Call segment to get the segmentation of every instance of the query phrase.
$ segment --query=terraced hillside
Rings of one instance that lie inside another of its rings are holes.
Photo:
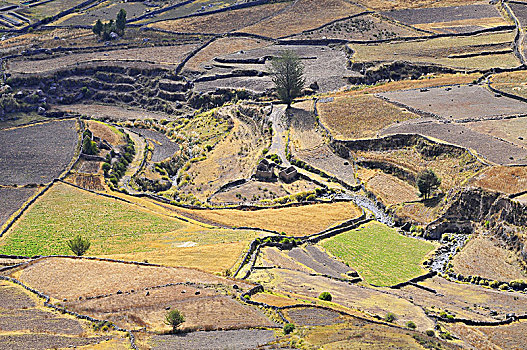
[[[72,347],[99,349],[526,349],[527,237],[527,111],[525,37],[526,4],[519,1],[399,0],[218,0],[120,1],[114,0],[0,1],[0,334],[0,349],[48,349]],[[300,88],[290,105],[277,86],[276,63],[286,53],[301,67]]]

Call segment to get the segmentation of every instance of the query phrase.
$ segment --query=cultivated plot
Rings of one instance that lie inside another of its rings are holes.
[[[65,120],[45,123],[19,128],[0,131],[0,147],[2,151],[0,155],[0,185],[46,184],[59,177],[73,159],[78,141],[75,120]]]
[[[32,188],[0,188],[0,227],[9,219],[9,217],[21,208],[22,206],[31,196],[35,194],[38,189]]]
[[[407,106],[423,113],[436,116],[439,118],[449,120],[477,120],[492,117],[505,116],[522,115],[527,113],[527,103],[492,93],[491,91],[482,86],[476,85],[461,85],[457,86],[453,86],[416,90],[406,90],[381,93],[380,96],[390,101]]]

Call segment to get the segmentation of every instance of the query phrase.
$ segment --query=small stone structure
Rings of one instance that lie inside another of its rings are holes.
[[[270,162],[266,159],[265,158],[260,161],[260,162],[257,167],[255,175],[258,179],[267,180],[269,180],[275,177],[274,171],[274,163]]]
[[[293,166],[289,166],[289,167],[279,172],[279,176],[283,181],[288,182],[295,180],[298,174],[297,169]]]

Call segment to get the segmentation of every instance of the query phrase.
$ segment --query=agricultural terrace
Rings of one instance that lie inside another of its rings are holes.
[[[284,232],[289,235],[302,236],[319,232],[337,224],[357,217],[362,214],[359,208],[354,204],[350,202],[337,202],[335,203],[328,203],[272,209],[264,209],[252,211],[228,209],[222,210],[193,210],[181,208],[174,209],[182,215],[213,224],[231,227],[255,227],[280,232]]]
[[[130,203],[93,194],[65,184],[57,184],[42,196],[22,217],[0,241],[0,253],[5,254],[28,255],[71,254],[66,242],[78,235],[88,238],[92,242],[88,255],[117,257],[130,260],[142,260],[147,259],[152,262],[191,267],[200,267],[213,272],[220,272],[231,267],[245,248],[258,234],[253,231],[212,229],[189,224],[170,216],[165,211],[158,212]]]
[[[384,11],[400,9],[416,8],[427,7],[435,7],[458,6],[472,4],[478,2],[478,0],[446,0],[439,2],[432,0],[417,0],[410,3],[405,0],[396,0],[388,2],[381,0],[359,0],[358,3],[373,9],[380,11]]]
[[[389,207],[399,203],[412,202],[420,200],[418,194],[419,192],[417,188],[402,180],[392,175],[387,174],[379,170],[359,169],[357,175],[360,180],[365,184],[365,188],[375,194],[377,198],[386,206]]]
[[[361,8],[349,2],[342,0],[300,0],[292,4],[285,10],[267,19],[265,19],[251,26],[242,29],[241,32],[260,35],[274,38],[278,38],[299,33],[303,31],[319,27],[329,22],[361,12]]]
[[[436,247],[431,243],[399,235],[396,230],[376,222],[371,222],[357,229],[349,231],[319,243],[332,254],[343,260],[358,271],[365,281],[371,284],[385,286],[396,284],[425,273],[421,263],[430,252]]]
[[[157,7],[148,6],[147,3],[139,2],[134,2],[120,3],[113,0],[106,1],[87,10],[76,12],[64,17],[53,23],[55,25],[66,26],[89,25],[93,25],[98,19],[107,20],[115,18],[120,10],[123,9],[127,12],[127,18],[130,19],[137,17]]]
[[[482,86],[478,85],[459,85],[457,86],[451,86],[417,90],[408,90],[387,92],[379,94],[383,98],[412,108],[419,111],[435,115],[443,119],[451,120],[480,119],[485,119],[489,117],[519,115],[525,113],[525,103],[514,99],[494,94],[489,90]]]
[[[134,61],[152,63],[170,66],[177,65],[193,50],[198,46],[194,44],[182,44],[173,46],[145,47],[141,48],[91,52],[74,54],[41,60],[32,60],[28,58],[10,61],[9,71],[15,73],[40,73],[62,69],[78,65],[82,63],[95,62],[127,62]]]
[[[183,5],[158,14],[152,18],[146,18],[135,22],[139,24],[144,24],[166,20],[171,20],[180,18],[196,14],[203,14],[207,12],[217,10],[231,6],[235,4],[237,0],[222,0],[218,1],[214,0],[200,0],[196,1],[192,1]]]
[[[495,167],[491,167],[476,175],[470,182],[475,185],[488,190],[509,194],[514,194],[527,191],[527,167],[513,167],[497,166]]]
[[[474,4],[463,6],[453,6],[430,8],[420,8],[399,10],[383,12],[382,14],[403,23],[408,24],[420,29],[442,33],[453,33],[468,32],[496,26],[501,26],[511,24],[504,20],[496,7],[488,4]]]
[[[35,194],[38,189],[32,188],[0,188],[0,227],[4,225],[10,217],[14,213],[19,210],[26,201]]]
[[[525,136],[525,131],[527,127],[527,118],[522,117],[507,119],[499,120],[486,120],[466,123],[466,126],[470,129],[478,133],[485,134],[505,141],[517,147],[525,149],[527,148],[527,139]]]
[[[77,125],[75,120],[64,120],[5,130],[0,130],[0,172],[0,185],[20,185],[48,183],[59,176],[73,159],[78,141]]]
[[[87,346],[97,344],[103,345],[112,342],[114,346],[123,341],[115,331],[103,334],[91,331],[89,322],[76,319],[70,316],[53,312],[43,306],[42,301],[30,294],[20,286],[12,283],[0,281],[0,298],[2,302],[0,309],[0,348],[20,350],[29,349],[49,349],[55,347],[65,348]]]
[[[352,139],[376,137],[379,131],[393,123],[397,123],[411,119],[418,118],[419,116],[373,96],[369,94],[364,95],[354,94],[346,96],[332,98],[332,97],[322,99],[318,101],[317,107],[321,122],[330,130],[335,138],[340,139]]]
[[[516,71],[514,72],[505,72],[497,74],[491,76],[489,80],[493,87],[499,90],[515,95],[522,97],[527,97],[527,71]]]
[[[269,17],[289,6],[289,3],[285,2],[263,5],[256,7],[252,7],[215,14],[186,18],[156,22],[148,25],[148,27],[171,31],[181,33],[209,33],[214,34],[225,33],[235,31],[251,25]]]
[[[382,62],[407,61],[415,63],[434,64],[465,70],[472,69],[485,70],[498,67],[503,68],[511,68],[520,66],[520,62],[511,48],[515,33],[511,31],[494,33],[471,36],[443,37],[431,39],[422,39],[418,40],[375,44],[350,44],[349,46],[354,52],[352,59],[355,63],[366,62]],[[477,55],[488,51],[496,52],[489,55]],[[470,54],[467,58],[464,54]]]
[[[393,23],[393,21],[387,20],[381,16],[366,14],[350,18],[346,18],[336,22],[332,22],[322,27],[300,33],[288,38],[295,39],[324,39],[326,38],[348,40],[374,40],[389,39],[399,37],[416,37],[423,36],[422,32],[416,30],[411,27]]]
[[[126,144],[125,135],[121,132],[115,127],[102,122],[97,121],[93,120],[87,120],[86,123],[88,129],[92,132],[95,137],[98,137],[110,143],[114,147]]]
[[[494,280],[503,280],[508,281],[522,279],[526,279],[527,275],[524,270],[522,264],[519,260],[518,256],[512,251],[500,246],[500,242],[495,239],[481,235],[475,235],[459,253],[454,256],[453,263],[455,273],[460,273],[464,276],[479,276]]]

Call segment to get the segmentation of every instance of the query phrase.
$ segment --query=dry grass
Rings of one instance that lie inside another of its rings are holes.
[[[386,174],[378,170],[377,174],[366,182],[366,189],[374,193],[378,199],[388,207],[397,204],[407,202],[416,201],[420,199],[417,189],[406,182],[401,180],[394,176]]]
[[[468,19],[462,20],[443,22],[428,23],[420,24],[413,24],[414,27],[425,30],[432,31],[439,33],[451,32],[453,27],[474,27],[493,28],[491,27],[510,25],[510,23],[500,17],[492,17],[488,18]]]
[[[340,139],[352,139],[376,137],[379,131],[391,124],[419,117],[418,115],[407,111],[374,96],[369,94],[363,95],[356,94],[343,97],[337,97],[332,102],[318,103],[317,106],[322,123],[330,130],[335,138]]]
[[[209,15],[157,22],[147,26],[150,27],[177,32],[186,33],[207,33],[220,34],[238,30],[254,24],[271,16],[288,6],[290,4],[282,2],[283,3],[277,3],[264,5]]]
[[[473,4],[479,2],[479,0],[444,0],[440,1],[434,0],[414,0],[416,1],[400,0],[389,1],[383,0],[359,0],[358,3],[359,3],[373,9],[378,10],[383,10],[383,11],[399,9],[415,8],[428,7],[436,7],[457,6]]]
[[[250,288],[249,284],[241,282],[236,282],[201,271],[187,268],[153,267],[93,260],[65,258],[44,258],[33,263],[15,274],[23,282],[57,299],[76,299],[81,296],[85,297],[111,293],[115,293],[119,290],[124,291],[136,290],[172,283],[186,282],[206,284],[221,284],[227,286],[237,284],[242,288]]]
[[[479,235],[471,239],[461,252],[455,255],[453,261],[455,273],[460,273],[465,276],[479,276],[490,279],[504,281],[509,281],[517,279],[527,279],[527,273],[523,268],[517,255],[513,252],[500,246],[490,238]]]
[[[113,146],[125,145],[124,135],[115,128],[104,123],[96,121],[91,120],[86,122],[88,128],[93,134],[95,136],[105,140]]]
[[[426,203],[420,202],[415,203],[407,203],[397,207],[395,214],[399,217],[406,220],[413,222],[427,224],[437,219],[440,213],[442,206],[438,204]]]
[[[299,304],[299,300],[295,298],[287,297],[276,293],[268,292],[259,293],[251,297],[251,300],[258,302],[261,302],[266,304],[275,306],[280,307]]]
[[[525,191],[527,190],[527,167],[514,167],[496,166],[487,169],[475,177],[471,182],[475,185],[492,191],[496,191],[508,194],[513,194]]]
[[[461,85],[468,84],[480,77],[480,74],[475,73],[473,74],[447,74],[431,75],[423,77],[417,80],[408,80],[394,81],[381,84],[366,88],[362,90],[365,93],[378,93],[391,91],[426,88],[447,85]],[[343,95],[356,94],[356,91],[341,93]]]
[[[361,8],[343,0],[299,0],[286,10],[268,19],[242,29],[239,31],[276,38],[299,33],[303,31],[315,28],[337,19],[343,18],[362,11]]]
[[[355,52],[352,59],[355,62],[364,62],[379,61],[383,62],[400,61],[405,61],[436,64],[463,69],[489,69],[495,67],[516,67],[521,65],[513,52],[501,54],[463,58],[448,58],[451,54],[478,53],[484,51],[509,49],[514,39],[514,32],[504,32],[462,37],[451,37],[422,40],[376,44],[352,44],[351,47]]]
[[[519,349],[527,343],[527,322],[523,321],[519,321],[509,325],[498,327],[475,327],[478,331],[484,334],[492,343],[496,345],[501,349]]]
[[[486,120],[478,122],[473,122],[465,124],[469,129],[474,131],[492,136],[496,138],[505,140],[513,145],[521,147],[525,149],[527,148],[527,138],[524,130],[527,130],[527,118],[521,117],[522,118],[517,118],[501,120]]]
[[[244,38],[220,38],[209,45],[188,61],[185,65],[185,69],[192,70],[203,70],[203,64],[210,61],[216,57],[236,52],[249,50],[257,48],[260,48],[269,44],[268,42],[260,40]]]
[[[301,236],[316,233],[336,224],[356,217],[360,216],[361,212],[357,206],[350,202],[340,202],[336,203],[332,203],[274,209],[266,209],[254,211],[233,210],[229,209],[221,210],[201,210],[177,209],[184,215],[186,214],[196,218],[202,219],[208,222],[234,227],[236,226],[255,227],[283,232],[290,235]]]

